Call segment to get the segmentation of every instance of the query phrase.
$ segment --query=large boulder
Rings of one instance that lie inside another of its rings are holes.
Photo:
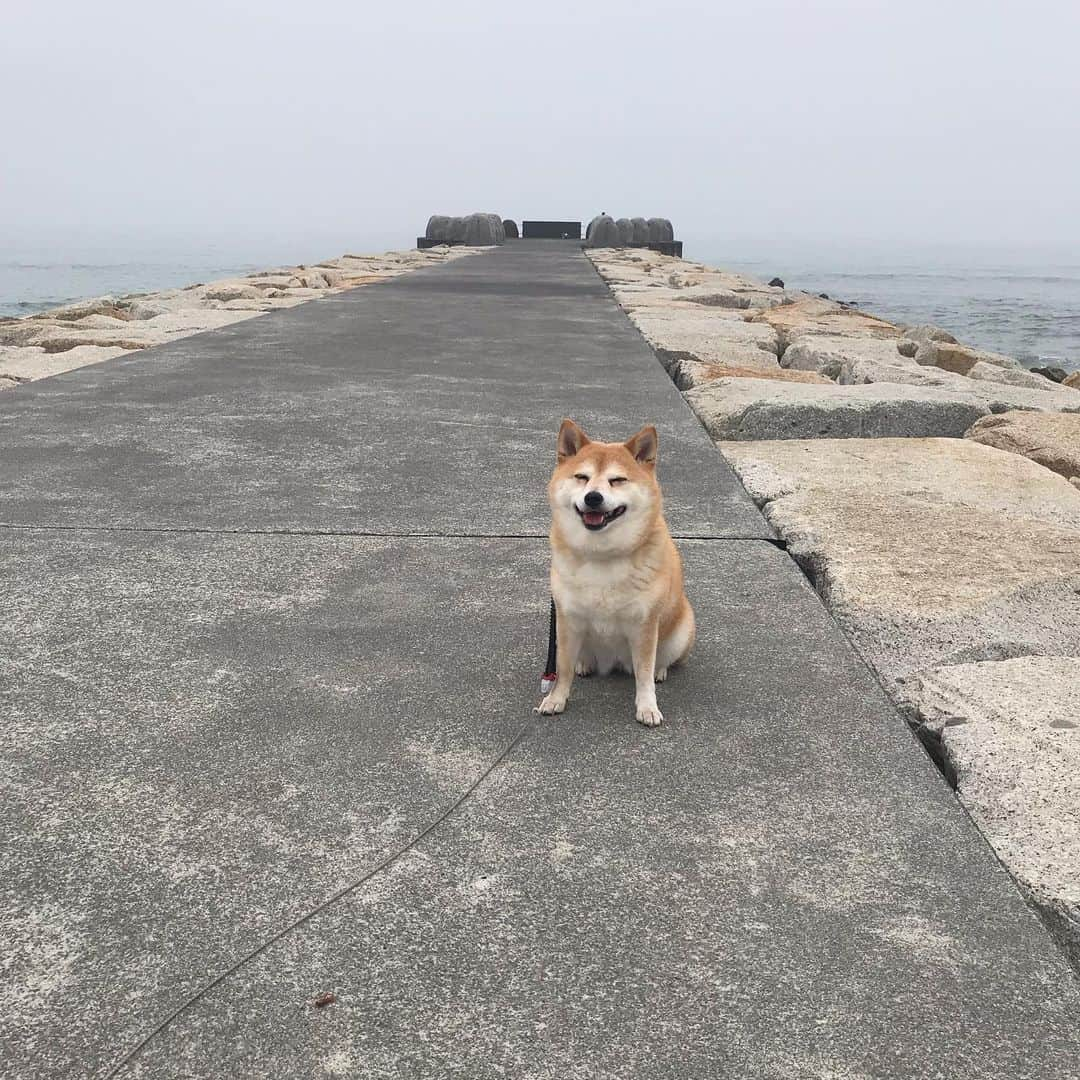
[[[1080,371],[1078,371],[1070,374],[1063,380],[1062,385],[1070,388],[1080,389]]]
[[[872,361],[884,368],[888,368],[907,364],[913,367],[898,351],[894,340],[886,338],[856,338],[839,335],[807,335],[796,339],[783,353],[780,362],[783,367],[799,370],[817,372],[831,379],[844,382],[872,381],[868,379],[857,380],[843,377],[856,361]]]
[[[508,238],[519,238],[519,230],[516,222],[512,219],[503,219],[503,224],[505,236]]]
[[[587,241],[591,239],[594,230],[600,221],[609,216],[603,213],[602,213],[595,216],[591,219],[586,228],[586,232],[585,237]]]
[[[1055,383],[1062,383],[1069,373],[1063,368],[1055,366],[1034,366],[1030,369],[1033,373],[1041,375]]]
[[[736,379],[720,379],[687,392],[685,398],[714,440],[841,439],[944,436],[959,439],[976,420],[990,411],[977,397],[934,388],[884,383],[868,385],[809,385]]]
[[[1027,372],[1018,361],[1010,357],[949,342],[931,340],[920,345],[914,356],[916,362],[925,366],[934,366],[962,375],[968,375],[975,366],[980,363],[998,367],[1005,370]]]
[[[982,444],[1022,455],[1067,478],[1080,477],[1080,414],[1047,412],[1011,411],[985,417],[976,422],[966,434],[967,438]]]
[[[425,238],[439,244],[447,243],[449,239],[449,227],[451,219],[446,215],[432,215],[429,219],[425,232]]]
[[[595,248],[608,247],[621,247],[622,243],[618,229],[614,220],[608,215],[602,215],[590,223],[590,229],[587,241],[587,246]]]
[[[1080,965],[1080,675],[1080,656],[1024,656],[1016,658],[939,666],[915,679],[910,694],[923,734],[936,742],[948,763],[960,801],[1036,907],[1075,964]]]
[[[624,217],[616,220],[615,222],[619,237],[621,246],[629,246],[633,240],[633,226],[631,220]]]
[[[738,316],[738,312],[722,308],[715,309],[693,304],[674,309],[658,308],[643,308],[635,310],[631,317],[645,338],[655,349],[692,354],[701,361],[715,364],[779,369],[777,358],[778,341],[775,333],[770,326],[746,322]]]
[[[785,343],[790,344],[803,335],[821,334],[860,337],[883,337],[895,340],[899,337],[899,329],[888,321],[846,307],[833,301],[800,295],[794,299],[763,308],[750,317],[753,321],[767,323],[775,328]]]
[[[673,226],[669,219],[661,218],[650,218],[647,222],[649,235],[648,238],[650,243],[665,242],[670,242],[674,240]]]
[[[632,241],[635,245],[639,244],[644,245],[649,242],[649,228],[648,221],[642,217],[635,217],[631,219],[632,231]]]
[[[932,324],[922,324],[918,325],[901,327],[904,339],[913,341],[920,345],[932,342],[941,342],[957,344],[957,339],[947,330]]]

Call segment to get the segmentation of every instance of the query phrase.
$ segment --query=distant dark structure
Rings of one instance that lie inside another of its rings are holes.
[[[461,244],[473,246],[495,246],[504,242],[506,235],[501,215],[477,212],[463,217],[453,217],[445,215],[433,215],[429,218],[424,237],[417,237],[417,247],[423,249],[442,244],[454,245]]]
[[[641,247],[671,256],[682,257],[683,242],[675,240],[671,221],[665,218],[623,217],[615,219],[605,211],[590,220],[586,233],[586,246],[595,248],[604,247]]]
[[[503,222],[505,237],[509,239],[515,239],[519,237],[519,231],[516,222],[511,219],[504,219]]]
[[[522,237],[538,239],[570,239],[577,240],[581,239],[581,221],[523,220],[522,225]]]
[[[785,284],[783,280],[778,277],[775,277],[768,282],[769,287],[775,287],[784,288]]]

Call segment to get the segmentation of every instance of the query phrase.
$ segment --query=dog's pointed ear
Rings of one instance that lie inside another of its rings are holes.
[[[647,425],[624,444],[626,448],[640,464],[653,469],[656,462],[658,447],[658,434],[656,428],[652,425]]]
[[[585,445],[589,444],[590,440],[582,429],[572,420],[568,418],[563,420],[559,430],[557,444],[557,459],[560,463],[577,454]]]

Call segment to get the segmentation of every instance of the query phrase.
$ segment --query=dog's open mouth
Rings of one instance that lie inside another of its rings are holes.
[[[626,511],[626,506],[622,505],[607,513],[589,510],[583,511],[575,507],[586,528],[592,531],[597,531],[602,529],[613,520],[621,516]]]

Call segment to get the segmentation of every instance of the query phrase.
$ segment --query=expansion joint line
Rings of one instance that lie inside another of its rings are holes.
[[[78,525],[64,524],[35,524],[0,522],[0,530],[49,532],[130,533],[223,536],[276,536],[305,538],[336,537],[364,539],[469,540],[548,540],[548,532],[495,533],[455,532],[429,532],[378,530],[318,529],[252,529],[248,528],[222,529],[203,526]],[[786,550],[786,542],[780,539],[749,535],[695,534],[673,533],[673,539],[686,542],[701,541],[766,542]]]
[[[412,839],[362,874],[264,940],[188,997],[118,1059],[114,1065],[100,1075],[101,1080],[112,1080],[139,1056],[149,1043],[168,1028],[183,1014],[242,968],[277,943],[356,890],[396,862],[419,844],[457,811],[472,795],[497,767],[503,763],[531,730],[534,722],[531,718],[490,762],[481,773],[461,795]]]

